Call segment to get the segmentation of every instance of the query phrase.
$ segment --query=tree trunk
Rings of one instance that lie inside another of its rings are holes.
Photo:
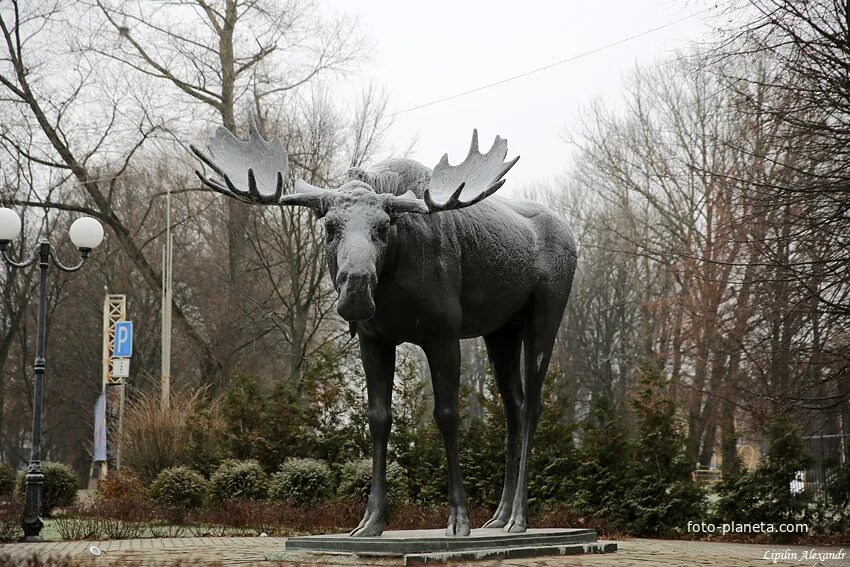
[[[242,340],[233,340],[234,334],[241,335],[244,314],[241,309],[242,293],[246,292],[244,279],[248,238],[246,232],[249,214],[248,206],[234,199],[226,199],[226,223],[228,239],[228,281],[229,279],[227,314],[220,330],[221,339],[219,347],[222,356],[221,371],[214,384],[214,389],[219,391],[224,388],[235,371],[235,353],[228,345],[241,344]],[[235,0],[227,0],[223,25],[219,38],[219,53],[222,75],[222,99],[220,113],[223,125],[232,132],[237,133],[234,103],[235,85],[236,77],[233,40],[234,32],[238,17]]]

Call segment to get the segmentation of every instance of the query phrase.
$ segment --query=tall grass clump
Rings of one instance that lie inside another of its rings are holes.
[[[169,408],[162,407],[159,396],[145,393],[140,394],[129,402],[126,410],[121,443],[122,462],[128,467],[134,470],[145,484],[152,482],[162,470],[186,463],[186,448],[192,444],[192,418],[201,411],[203,406],[203,390],[189,394],[173,394]]]

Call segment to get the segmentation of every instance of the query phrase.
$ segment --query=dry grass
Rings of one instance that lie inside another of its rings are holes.
[[[121,442],[121,454],[125,465],[134,470],[145,484],[152,482],[161,470],[181,464],[185,456],[185,450],[191,439],[190,420],[201,409],[203,402],[203,389],[190,394],[174,394],[169,408],[165,409],[161,406],[159,397],[149,394],[143,394],[128,403],[125,413],[123,436]]]

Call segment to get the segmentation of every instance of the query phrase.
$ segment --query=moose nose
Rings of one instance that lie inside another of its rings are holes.
[[[339,289],[346,288],[349,290],[357,292],[367,289],[371,291],[377,282],[377,278],[375,274],[371,273],[342,272],[338,275],[337,282]]]
[[[373,295],[373,291],[378,279],[373,273],[341,273],[337,279],[339,290],[339,298],[337,308],[338,313],[347,321],[364,321],[370,319],[374,316],[375,306]]]

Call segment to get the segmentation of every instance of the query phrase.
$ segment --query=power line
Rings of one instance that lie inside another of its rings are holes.
[[[702,15],[717,7],[716,5],[700,11],[642,32],[599,47],[547,65],[513,76],[475,88],[401,110],[390,114],[387,118],[393,118],[398,115],[417,110],[455,99],[487,89],[520,79],[597,53],[666,28],[682,22]]]

